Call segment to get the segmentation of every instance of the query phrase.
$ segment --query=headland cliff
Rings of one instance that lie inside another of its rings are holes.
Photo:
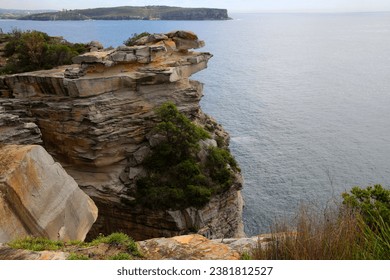
[[[165,138],[155,129],[161,119],[156,110],[169,101],[183,115],[198,127],[206,131],[208,136],[198,142],[195,159],[203,163],[214,147],[228,152],[229,135],[214,119],[202,112],[199,102],[203,94],[201,83],[189,79],[191,75],[206,68],[212,54],[192,51],[205,45],[193,32],[176,31],[164,34],[153,34],[141,38],[132,45],[104,50],[101,46],[94,47],[88,52],[73,59],[74,64],[47,70],[4,76],[0,76],[0,125],[3,154],[20,151],[29,156],[33,150],[31,164],[39,162],[36,155],[43,155],[45,164],[52,165],[56,162],[93,201],[89,202],[90,208],[82,210],[83,216],[75,219],[85,226],[80,236],[86,234],[86,229],[92,226],[88,233],[91,238],[101,233],[106,234],[117,231],[126,233],[138,240],[164,236],[169,237],[194,232],[210,238],[223,238],[243,236],[242,212],[243,204],[241,195],[242,179],[239,169],[227,164],[222,169],[229,178],[224,181],[225,186],[218,191],[208,192],[203,188],[194,188],[194,200],[198,191],[209,198],[201,203],[160,208],[138,203],[140,184],[136,183],[150,173],[144,163]],[[25,221],[30,219],[29,207],[24,204],[25,214],[18,213],[15,217],[27,228],[26,233],[32,233]],[[1,171],[0,192],[9,193],[9,185],[4,183],[5,166]],[[85,197],[73,206],[82,208],[89,198]],[[52,191],[47,199],[51,201],[58,191]],[[54,227],[58,234],[63,234],[62,227]],[[73,216],[78,210],[63,210]],[[46,208],[44,199],[36,207]],[[39,172],[50,172],[49,168],[42,167]],[[97,221],[92,225],[96,216],[95,203],[98,210]],[[22,197],[14,194],[15,201]],[[61,181],[50,176],[51,181]],[[159,195],[164,196],[164,188]],[[33,194],[23,193],[28,197]],[[17,211],[11,208],[9,212]]]

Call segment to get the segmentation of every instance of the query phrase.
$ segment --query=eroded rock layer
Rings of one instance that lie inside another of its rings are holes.
[[[144,37],[135,42],[134,46],[123,46],[115,49],[95,51],[74,58],[74,65],[46,71],[41,71],[7,76],[0,78],[0,106],[4,107],[7,113],[15,114],[20,118],[36,124],[42,133],[43,145],[64,167],[80,186],[95,202],[99,209],[99,217],[90,234],[92,236],[102,233],[110,233],[114,231],[124,231],[138,240],[155,237],[179,235],[195,230],[208,237],[219,238],[243,235],[242,220],[241,175],[236,172],[234,182],[229,190],[212,198],[206,206],[200,209],[190,208],[182,210],[162,211],[145,209],[133,203],[134,198],[128,190],[134,188],[135,180],[144,173],[142,163],[157,139],[149,133],[156,123],[155,108],[167,101],[173,101],[180,111],[186,115],[193,121],[209,130],[214,138],[222,145],[228,145],[228,134],[215,121],[200,110],[199,102],[202,96],[202,84],[188,79],[191,75],[207,67],[211,54],[194,52],[189,49],[204,47],[204,42],[199,40],[194,33],[182,31],[176,31],[165,34],[156,34]]]

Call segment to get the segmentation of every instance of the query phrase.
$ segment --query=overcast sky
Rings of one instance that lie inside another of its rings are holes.
[[[55,0],[0,0],[0,8],[21,9],[73,9],[82,8],[105,7],[122,6],[165,5],[185,7],[198,7],[227,8],[230,12],[241,11],[326,11],[390,11],[390,0],[240,0],[185,0],[92,0],[63,0],[59,1]]]

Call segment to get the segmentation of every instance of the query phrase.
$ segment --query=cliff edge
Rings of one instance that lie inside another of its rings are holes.
[[[168,101],[174,103],[182,114],[209,133],[210,138],[200,143],[199,157],[208,152],[209,146],[227,149],[230,137],[216,121],[202,112],[199,103],[202,96],[202,83],[188,79],[193,74],[206,68],[212,54],[192,51],[205,45],[193,32],[176,31],[164,34],[153,34],[140,39],[132,46],[124,46],[109,50],[99,49],[74,58],[74,64],[50,70],[39,71],[0,77],[0,105],[7,114],[15,115],[24,122],[37,125],[42,133],[43,146],[65,169],[94,201],[99,209],[99,216],[89,234],[91,238],[101,233],[107,234],[116,231],[125,232],[137,240],[164,236],[166,237],[196,232],[210,238],[222,238],[243,236],[242,213],[243,203],[241,195],[242,179],[239,171],[233,170],[232,180],[227,188],[220,192],[214,194],[206,204],[200,207],[189,207],[177,209],[150,209],[138,204],[134,196],[137,188],[137,181],[145,175],[144,161],[161,139],[159,135],[153,132],[159,120],[155,109]]]

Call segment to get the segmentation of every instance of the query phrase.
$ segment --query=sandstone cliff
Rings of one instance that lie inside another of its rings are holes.
[[[215,121],[200,110],[199,102],[202,96],[202,84],[188,79],[191,75],[207,67],[211,54],[194,52],[189,50],[201,47],[205,44],[190,32],[177,31],[164,34],[156,34],[140,39],[135,46],[97,51],[85,54],[74,59],[75,65],[55,69],[0,77],[0,104],[8,114],[13,114],[25,122],[35,123],[42,133],[43,145],[54,158],[59,161],[80,186],[94,201],[99,209],[99,217],[90,234],[92,236],[102,233],[110,233],[114,231],[124,231],[138,240],[161,236],[172,236],[186,233],[194,230],[208,237],[220,238],[244,235],[241,216],[243,205],[240,190],[242,186],[241,174],[236,173],[234,181],[228,190],[213,197],[207,205],[199,209],[192,207],[186,209],[161,211],[146,209],[136,204],[130,190],[135,189],[135,181],[145,172],[142,163],[158,139],[151,131],[156,122],[155,108],[168,100],[174,102],[180,111],[186,115],[194,122],[208,129],[214,139],[212,145],[228,146],[228,134]]]
[[[4,242],[29,235],[46,237],[55,240],[83,240],[97,217],[97,209],[92,200],[78,188],[77,184],[65,171],[40,145],[5,145],[0,150],[0,242]]]

